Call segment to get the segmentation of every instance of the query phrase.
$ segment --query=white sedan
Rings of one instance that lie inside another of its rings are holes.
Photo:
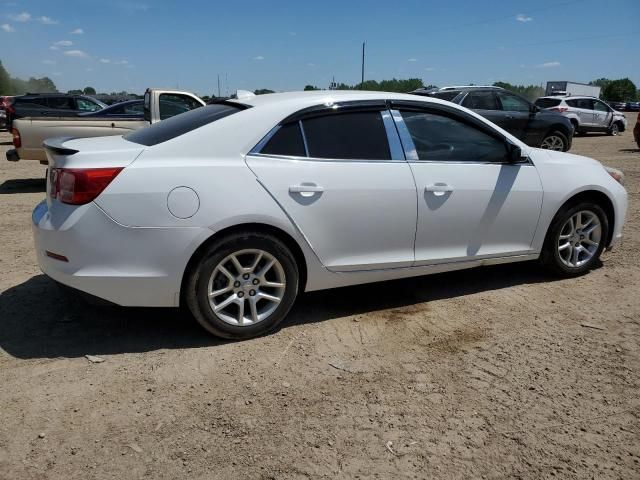
[[[536,259],[561,276],[579,276],[595,266],[603,249],[613,247],[620,239],[628,202],[620,173],[586,157],[528,147],[510,134],[463,107],[435,99],[392,93],[322,91],[249,96],[206,106],[126,135],[91,139],[53,139],[46,142],[50,168],[46,200],[36,207],[32,216],[36,251],[42,271],[58,282],[122,306],[187,307],[207,331],[225,338],[248,338],[273,330],[286,317],[298,293],[494,264]]]

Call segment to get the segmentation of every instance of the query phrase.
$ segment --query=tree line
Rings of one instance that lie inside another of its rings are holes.
[[[0,95],[21,95],[27,93],[54,93],[58,91],[53,81],[49,77],[36,78],[32,77],[27,80],[25,80],[15,77],[11,77],[0,61]]]

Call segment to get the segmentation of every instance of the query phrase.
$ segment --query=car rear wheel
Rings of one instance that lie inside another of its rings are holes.
[[[609,228],[607,216],[599,205],[589,202],[582,202],[576,205],[564,208],[555,217],[549,229],[541,256],[541,260],[544,266],[558,275],[565,277],[572,277],[581,275],[592,269],[598,260],[605,246]]]
[[[291,252],[278,238],[267,234],[247,232],[230,236],[210,246],[189,276],[186,286],[185,299],[191,313],[205,329],[217,336],[230,339],[246,339],[264,334],[275,329],[286,316],[294,302],[298,291],[299,274],[296,262]]]
[[[568,140],[566,136],[561,132],[557,131],[553,131],[545,136],[541,143],[540,148],[544,149],[548,149],[556,151],[560,151],[565,152],[568,148]]]

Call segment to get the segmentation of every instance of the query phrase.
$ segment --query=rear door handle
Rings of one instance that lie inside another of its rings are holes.
[[[298,185],[292,185],[288,188],[290,193],[297,193],[307,197],[312,196],[317,193],[321,193],[324,190],[322,186],[314,184],[302,184]]]
[[[425,191],[430,192],[437,196],[441,196],[447,193],[453,192],[454,188],[449,185],[444,183],[437,183],[426,186]]]

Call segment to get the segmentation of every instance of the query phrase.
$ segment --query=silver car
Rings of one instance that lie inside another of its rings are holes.
[[[604,102],[593,97],[585,96],[570,96],[565,97],[555,96],[548,96],[537,99],[535,105],[540,108],[558,112],[565,116],[572,122],[576,134],[590,132],[605,132],[611,135],[617,135],[625,130],[627,125],[625,114],[614,109]]]

